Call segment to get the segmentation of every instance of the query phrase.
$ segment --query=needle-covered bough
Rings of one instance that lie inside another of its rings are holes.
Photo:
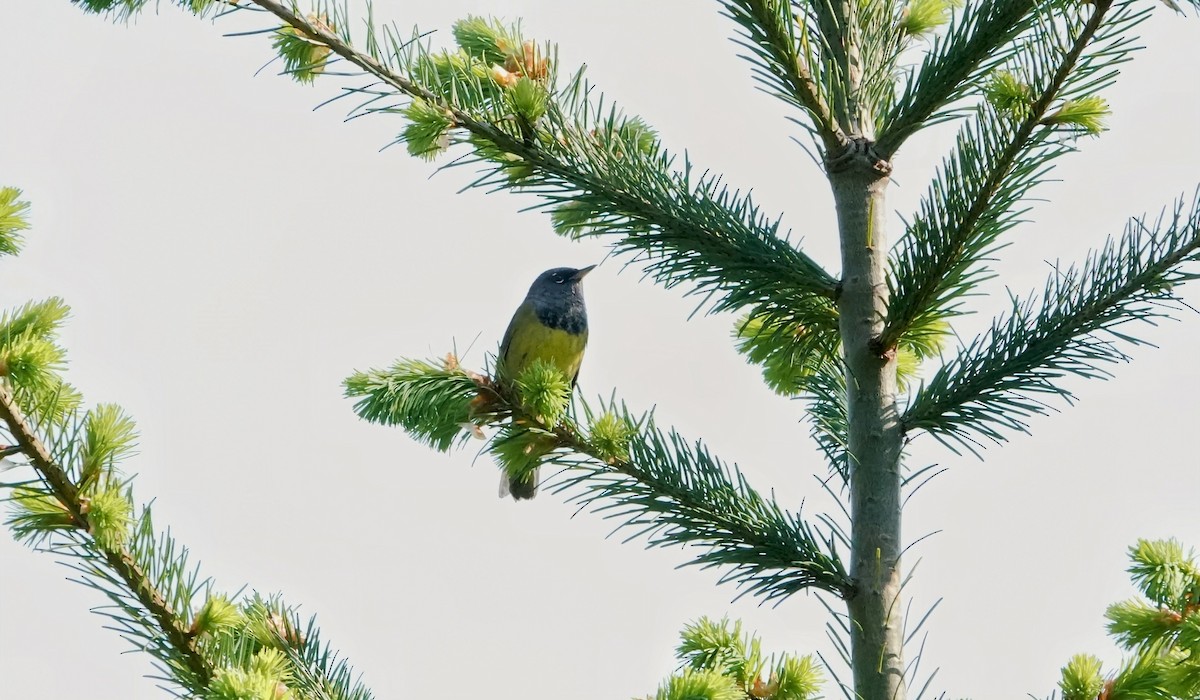
[[[362,23],[345,4],[267,0],[180,0],[173,5],[240,24],[233,34],[269,36],[285,73],[303,83],[342,82],[334,101],[355,101],[350,116],[385,115],[402,121],[396,141],[417,157],[478,169],[471,186],[533,195],[560,236],[601,238],[658,284],[699,294],[706,311],[738,313],[734,343],[762,372],[771,389],[806,401],[815,438],[828,465],[828,490],[844,500],[845,516],[804,519],[752,486],[740,470],[614,398],[589,402],[571,394],[570,377],[537,363],[504,382],[487,367],[464,368],[458,358],[397,361],[391,368],[355,373],[345,384],[362,418],[399,427],[441,451],[482,433],[487,450],[511,473],[551,466],[553,489],[643,535],[651,545],[688,545],[692,560],[763,600],[779,601],[803,589],[841,600],[831,637],[851,673],[839,686],[850,699],[904,700],[919,671],[904,650],[922,624],[905,627],[902,506],[925,477],[902,463],[907,442],[929,434],[958,452],[1000,442],[1069,393],[1061,378],[1104,376],[1134,342],[1132,322],[1152,322],[1186,305],[1179,291],[1200,265],[1200,212],[1195,201],[1179,200],[1160,217],[1137,218],[1079,264],[1059,263],[1038,293],[1013,299],[981,335],[952,348],[955,319],[986,303],[972,295],[993,275],[989,262],[1024,218],[1035,189],[1045,184],[1054,163],[1106,128],[1106,92],[1138,47],[1136,30],[1158,4],[1152,0],[717,0],[757,81],[785,104],[834,195],[841,260],[836,274],[805,252],[781,222],[717,174],[667,150],[650,124],[619,109],[578,72],[563,72],[555,45],[527,38],[520,27],[476,16],[460,20],[445,38],[376,25],[369,7]],[[782,668],[746,663],[752,644],[709,645],[737,661],[690,668],[736,679],[731,685],[678,674],[658,697],[803,699]],[[957,124],[957,137],[898,236],[888,236],[892,161],[916,132],[936,124]],[[1136,689],[1172,687],[1198,663],[1185,643],[1169,650],[1175,666],[1127,664],[1097,687],[1099,667],[1076,659],[1063,671],[1066,699],[1167,697]],[[1200,623],[1187,586],[1168,594],[1146,591],[1184,627]],[[147,0],[77,0],[83,8],[124,18],[141,11]],[[78,472],[73,482],[98,490],[88,508],[106,511],[104,496],[120,481]],[[198,678],[218,676],[187,652],[176,663]],[[1140,635],[1132,608],[1113,618],[1125,635]],[[72,514],[74,532],[84,532],[105,518]],[[1161,569],[1193,566],[1181,555],[1160,559]],[[186,643],[187,624],[170,633],[168,638]],[[722,124],[721,135],[743,136]]]

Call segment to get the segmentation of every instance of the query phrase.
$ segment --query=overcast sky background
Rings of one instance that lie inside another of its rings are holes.
[[[496,468],[471,452],[436,455],[396,430],[361,423],[341,395],[340,381],[353,370],[386,365],[399,356],[438,356],[478,340],[464,362],[481,365],[535,275],[548,267],[597,263],[606,248],[557,239],[543,214],[517,212],[532,200],[473,192],[455,194],[473,175],[464,169],[439,175],[398,148],[378,151],[402,127],[399,118],[375,117],[342,125],[342,107],[311,108],[336,92],[333,80],[306,89],[260,68],[271,56],[267,37],[222,38],[221,33],[265,26],[257,20],[200,21],[166,6],[124,28],[84,14],[65,1],[4,0],[0,107],[0,184],[22,186],[34,209],[26,253],[0,263],[0,308],[60,294],[75,310],[64,334],[74,380],[92,402],[119,402],[140,421],[137,492],[225,590],[284,591],[348,655],[380,698],[480,697],[609,700],[650,692],[669,671],[679,627],[700,615],[738,617],[761,633],[767,650],[828,651],[819,602],[800,594],[771,610],[716,584],[717,572],[673,568],[688,556],[604,538],[612,525],[547,495],[522,505],[496,498]],[[1200,316],[1137,331],[1162,349],[1140,348],[1111,382],[1070,381],[1080,405],[1032,422],[1032,432],[976,458],[955,456],[926,438],[912,447],[910,464],[949,467],[910,502],[904,522],[908,541],[940,530],[911,549],[913,622],[937,599],[922,667],[940,671],[931,689],[986,700],[1048,694],[1063,663],[1076,651],[1119,658],[1102,631],[1104,607],[1131,594],[1124,550],[1139,537],[1173,536],[1200,545],[1196,505]],[[837,269],[831,194],[791,135],[784,105],[755,90],[714,3],[623,0],[597,3],[379,0],[376,18],[440,31],[470,12],[523,18],[527,36],[558,41],[564,66],[586,62],[597,85],[659,129],[667,145],[755,193],[767,212],[783,211],[808,252]],[[593,335],[579,385],[588,397],[613,392],[741,465],[758,488],[813,514],[830,507],[811,475],[826,473],[796,402],[773,396],[729,342],[731,316],[687,318],[694,301],[654,286],[611,259],[586,281]],[[968,338],[1006,305],[1004,287],[1024,293],[1041,284],[1053,259],[1078,260],[1134,214],[1156,210],[1200,183],[1200,23],[1157,7],[1141,33],[1147,46],[1111,92],[1112,131],[1063,161],[997,264],[1001,274],[956,329]],[[0,698],[165,698],[144,675],[151,666],[86,610],[102,601],[53,560],[0,539]],[[951,134],[944,130],[920,135],[900,153],[890,204],[899,215],[911,212]],[[1200,284],[1185,293],[1200,306]]]

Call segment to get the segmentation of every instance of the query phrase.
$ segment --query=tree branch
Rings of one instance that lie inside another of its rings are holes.
[[[826,153],[838,154],[848,142],[809,65],[810,55],[801,55],[794,29],[796,22],[792,14],[792,2],[785,0],[722,0],[721,4],[726,8],[728,16],[743,27],[746,39],[741,44],[756,54],[760,62],[759,80],[765,85],[777,91],[779,96],[803,109],[811,118],[814,133],[820,140]]]
[[[202,688],[213,676],[214,669],[199,650],[184,624],[127,549],[106,550],[92,539],[92,544],[102,554],[104,562],[124,583],[128,591],[151,615],[169,644],[184,658],[187,668]],[[92,533],[92,528],[84,502],[77,488],[64,469],[55,462],[45,445],[30,427],[7,388],[0,384],[0,418],[33,467],[44,480],[57,500],[66,510],[75,527],[81,532]]]
[[[766,224],[751,201],[718,185],[720,179],[704,173],[693,184],[690,163],[681,174],[664,170],[671,160],[665,153],[655,153],[652,157],[631,148],[609,148],[591,141],[575,125],[563,123],[567,131],[557,134],[565,143],[552,139],[553,149],[543,146],[536,138],[520,137],[456,104],[358,51],[322,23],[308,20],[275,0],[250,0],[310,39],[328,47],[333,52],[399,92],[437,106],[451,117],[454,124],[539,173],[528,183],[504,181],[500,186],[537,191],[552,204],[577,203],[580,195],[603,201],[608,212],[628,218],[632,225],[624,227],[619,249],[647,251],[662,264],[652,270],[668,286],[684,281],[696,282],[702,292],[720,291],[728,295],[737,295],[748,271],[757,270],[762,279],[773,279],[772,290],[778,298],[793,294],[836,297],[837,281],[818,264],[776,234],[778,224]],[[644,184],[648,191],[610,175],[609,169],[630,168],[634,160],[654,175]],[[751,303],[745,299],[735,299],[719,309]],[[687,217],[686,212],[703,212],[706,217]],[[672,262],[664,262],[667,253],[675,254]],[[496,164],[497,172],[504,172],[504,166]],[[492,182],[483,177],[477,184]]]
[[[770,601],[811,587],[846,597],[853,588],[830,538],[821,536],[816,529],[751,488],[741,472],[710,454],[704,445],[656,428],[650,415],[635,417],[614,401],[606,402],[597,412],[581,402],[581,408],[591,425],[583,426],[570,416],[548,421],[490,378],[462,369],[453,355],[438,363],[401,360],[390,369],[357,373],[346,380],[347,395],[358,399],[354,408],[363,419],[399,427],[445,451],[453,444],[447,433],[462,434],[465,419],[500,428],[487,448],[511,475],[514,469],[526,474],[545,463],[566,468],[550,486],[556,491],[579,490],[570,500],[615,518],[649,538],[649,546],[693,545],[708,549],[691,563],[732,568],[722,578]],[[571,385],[564,381],[560,389],[569,393]],[[474,382],[475,391],[466,391],[467,382]]]
[[[877,343],[884,350],[896,347],[902,336],[926,317],[943,317],[954,312],[948,306],[973,286],[986,271],[971,269],[990,252],[998,237],[1018,222],[1019,213],[1014,211],[1018,201],[1046,175],[1048,162],[1073,150],[1073,146],[1053,137],[1062,128],[1045,123],[1045,118],[1068,85],[1088,83],[1097,71],[1110,71],[1133,50],[1127,45],[1095,51],[1106,55],[1103,65],[1080,65],[1086,49],[1124,33],[1146,15],[1131,12],[1130,3],[1122,3],[1114,16],[1109,17],[1112,1],[1096,2],[1089,18],[1069,41],[1070,47],[1055,61],[1053,56],[1021,59],[1037,66],[1056,66],[1051,74],[1033,77],[1031,88],[1039,91],[1022,104],[1016,118],[987,103],[978,108],[975,127],[962,128],[954,155],[944,163],[922,203],[922,210],[912,223],[893,263],[889,281],[893,289],[886,325]],[[1049,52],[1058,52],[1060,24],[1049,18],[1043,25],[1044,40],[1030,44]],[[1092,94],[1100,86],[1089,84]]]
[[[1178,285],[1200,277],[1200,272],[1183,269],[1185,265],[1200,264],[1200,198],[1187,213],[1180,201],[1164,231],[1161,219],[1152,231],[1142,220],[1131,221],[1122,237],[1089,256],[1082,266],[1055,272],[1046,285],[1039,304],[1036,299],[1013,300],[1013,308],[946,365],[918,393],[902,419],[906,430],[922,429],[941,439],[948,438],[969,449],[979,444],[974,434],[998,443],[1004,439],[1002,429],[1026,430],[1025,418],[1049,410],[1039,396],[1056,395],[1071,399],[1071,393],[1053,382],[1064,376],[1109,377],[1099,365],[1129,360],[1116,343],[1142,344],[1139,340],[1116,327],[1136,320],[1151,322],[1187,305],[1175,293]]]
[[[559,447],[593,458],[588,462],[575,461],[568,457],[553,460],[578,473],[565,475],[552,487],[556,492],[579,486],[583,491],[570,500],[588,506],[606,498],[611,502],[595,505],[595,510],[623,520],[621,527],[633,527],[639,534],[650,533],[649,546],[700,545],[711,550],[694,558],[693,563],[706,568],[717,566],[733,567],[720,581],[736,581],[739,587],[768,600],[781,599],[808,588],[824,590],[846,599],[854,588],[832,548],[832,538],[821,538],[811,526],[753,490],[740,472],[711,456],[700,442],[689,445],[674,431],[665,436],[651,426],[632,442],[630,459],[606,459],[573,425],[559,425],[554,431]],[[674,451],[674,459],[662,460],[668,451]]]
[[[998,51],[1026,29],[1038,6],[1037,0],[982,0],[976,7],[969,5],[958,14],[958,21],[927,55],[920,69],[882,123],[883,127],[875,147],[885,160],[889,160],[908,137],[931,122],[930,118],[939,110],[963,96],[971,85],[971,78],[996,61]]]

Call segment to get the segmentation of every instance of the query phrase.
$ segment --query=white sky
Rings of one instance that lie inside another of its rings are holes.
[[[343,376],[405,356],[439,356],[478,337],[468,363],[493,347],[533,277],[547,267],[596,263],[605,248],[557,239],[543,214],[516,212],[530,200],[456,192],[472,175],[464,170],[439,175],[398,148],[377,152],[402,125],[384,116],[341,124],[342,108],[310,109],[335,93],[329,80],[307,89],[259,68],[270,56],[266,37],[222,38],[221,33],[263,26],[199,21],[167,7],[127,28],[85,15],[67,2],[4,2],[3,83],[0,111],[0,183],[21,186],[33,204],[33,230],[22,258],[0,262],[0,307],[61,294],[75,309],[65,335],[75,380],[92,402],[118,401],[140,420],[137,491],[225,589],[284,590],[356,664],[379,697],[613,698],[649,693],[671,669],[677,630],[700,615],[741,617],[770,650],[827,651],[820,604],[802,594],[771,610],[716,584],[716,572],[675,568],[687,555],[604,538],[611,525],[546,495],[527,505],[497,500],[495,467],[470,452],[439,456],[391,429],[361,423],[340,395]],[[922,667],[940,670],[931,689],[986,700],[1049,693],[1066,658],[1080,650],[1117,658],[1103,631],[1103,608],[1130,594],[1124,551],[1136,538],[1171,536],[1200,545],[1196,512],[1200,318],[1138,331],[1162,349],[1140,348],[1112,382],[1074,382],[1080,405],[1033,421],[1032,432],[977,459],[952,455],[925,438],[912,449],[912,466],[937,462],[950,469],[911,500],[905,526],[909,540],[941,530],[912,549],[914,619],[937,599]],[[566,65],[587,61],[593,81],[660,130],[668,144],[754,191],[767,211],[784,211],[809,252],[836,267],[831,196],[809,159],[790,140],[785,106],[755,91],[714,2],[406,2],[379,0],[376,17],[438,30],[471,11],[523,18],[528,36],[559,41]],[[593,336],[579,386],[588,395],[616,393],[741,465],[756,486],[791,507],[827,508],[811,475],[825,473],[796,403],[773,396],[731,346],[729,317],[687,318],[693,303],[609,261],[586,281]],[[1142,32],[1148,46],[1112,92],[1112,131],[1064,161],[1002,256],[1001,278],[957,329],[967,337],[1005,305],[1004,284],[1022,293],[1041,283],[1053,258],[1078,259],[1133,214],[1155,210],[1200,182],[1199,23],[1157,10]],[[51,560],[0,537],[0,698],[159,698],[146,661],[86,611],[103,601]],[[948,136],[943,132],[918,137],[900,153],[891,204],[909,214]],[[1200,305],[1200,285],[1185,294]]]

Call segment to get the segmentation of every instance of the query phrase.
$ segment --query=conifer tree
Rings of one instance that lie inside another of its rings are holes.
[[[808,517],[776,500],[698,442],[612,397],[596,401],[573,395],[568,379],[537,365],[510,387],[495,382],[490,367],[464,367],[456,356],[400,359],[389,368],[353,373],[345,385],[362,419],[402,428],[435,450],[448,451],[482,435],[486,451],[509,473],[549,465],[550,489],[586,508],[616,517],[651,546],[688,545],[693,561],[762,600],[776,603],[805,590],[840,600],[830,611],[849,676],[833,680],[850,699],[904,700],[911,674],[905,658],[901,512],[905,494],[924,477],[902,461],[907,443],[927,435],[957,451],[980,452],[1069,396],[1063,377],[1102,377],[1137,342],[1131,324],[1163,318],[1183,306],[1177,289],[1200,270],[1200,201],[1179,198],[1155,218],[1135,218],[1080,262],[1059,264],[1038,296],[1014,297],[983,333],[957,347],[947,342],[971,292],[992,273],[987,265],[1058,158],[1105,129],[1105,92],[1136,47],[1135,30],[1154,8],[1152,0],[928,0],[859,2],[718,0],[761,86],[791,107],[835,196],[841,270],[827,270],[790,239],[779,216],[762,211],[749,194],[665,148],[651,124],[614,106],[579,71],[560,64],[554,45],[492,18],[464,17],[445,40],[402,34],[342,5],[315,0],[311,8],[272,0],[180,0],[173,3],[200,16],[251,13],[294,80],[341,80],[341,97],[359,101],[351,112],[401,117],[401,141],[413,156],[478,168],[473,186],[534,194],[561,236],[602,238],[664,287],[682,286],[706,299],[705,310],[739,312],[735,343],[777,393],[806,400],[812,431],[828,465],[830,490],[845,501],[847,517]],[[278,599],[230,600],[200,581],[169,537],[155,532],[147,507],[136,517],[128,485],[116,468],[133,437],[132,423],[114,406],[82,411],[78,395],[56,375],[61,353],[52,336],[66,309],[54,299],[0,318],[3,435],[36,474],[13,492],[17,536],[71,558],[89,583],[110,595],[119,629],[157,658],[171,686],[200,697],[369,698],[335,654]],[[1136,656],[1106,680],[1094,659],[1076,656],[1063,670],[1065,698],[1194,697],[1195,563],[1174,543],[1138,543],[1133,572],[1147,599],[1110,608],[1113,634]],[[682,634],[681,671],[663,684],[657,698],[807,698],[815,694],[820,677],[810,657],[767,659],[737,624],[701,620]],[[958,137],[902,231],[888,231],[887,197],[893,160],[916,132],[948,121],[958,125]],[[145,9],[146,0],[72,0],[87,11],[125,19]],[[0,237],[0,253],[15,251],[17,224]],[[923,382],[913,370],[924,361],[940,363]],[[12,192],[0,217],[21,215]]]

